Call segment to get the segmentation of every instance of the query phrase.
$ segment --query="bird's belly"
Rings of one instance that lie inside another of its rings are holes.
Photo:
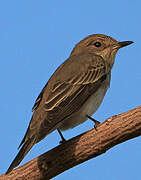
[[[92,116],[97,110],[102,102],[103,99],[108,88],[108,86],[103,86],[100,88],[92,95],[90,97],[80,109],[80,110],[75,113],[70,117],[69,118],[64,120],[59,128],[62,130],[66,130],[70,128],[73,128],[78,125],[82,123],[88,119],[86,116],[87,115]]]

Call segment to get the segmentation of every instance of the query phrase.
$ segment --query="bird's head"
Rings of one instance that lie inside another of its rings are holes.
[[[129,45],[133,43],[133,41],[122,41],[120,42],[114,39],[113,38],[106,35],[100,34],[94,34],[85,38],[78,43],[74,48],[71,54],[71,56],[74,55],[78,55],[80,53],[92,53],[98,55],[100,55],[110,66],[111,67],[113,66],[115,58],[115,56],[118,50],[123,47]]]

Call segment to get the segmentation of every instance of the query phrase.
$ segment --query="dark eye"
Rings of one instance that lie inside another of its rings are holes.
[[[101,45],[101,43],[100,42],[96,42],[93,44],[97,47],[100,47]]]

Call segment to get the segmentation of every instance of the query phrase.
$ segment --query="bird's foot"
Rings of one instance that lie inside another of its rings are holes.
[[[99,126],[100,122],[91,117],[92,116],[87,115],[87,117],[95,123],[94,127],[97,131],[97,127]]]
[[[65,139],[60,141],[59,142],[60,145],[65,143],[67,140]]]
[[[67,141],[64,137],[62,133],[58,128],[57,130],[62,140],[58,143],[61,144],[62,144],[66,142]]]

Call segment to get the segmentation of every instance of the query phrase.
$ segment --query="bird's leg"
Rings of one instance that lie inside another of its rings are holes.
[[[66,140],[63,135],[61,131],[58,129],[57,130],[62,140],[58,143],[62,144],[66,142]]]
[[[94,128],[96,129],[100,123],[100,122],[91,117],[92,116],[86,115],[88,118],[89,119],[93,121],[95,123]]]

